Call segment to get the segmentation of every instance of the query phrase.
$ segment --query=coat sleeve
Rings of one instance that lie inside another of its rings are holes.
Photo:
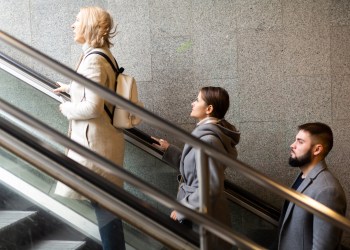
[[[314,216],[313,229],[313,243],[312,250],[320,250],[335,249],[340,243],[342,232],[342,230],[335,226],[331,223],[325,221],[317,216]],[[343,191],[336,187],[330,188],[325,188],[319,192],[315,199],[326,206],[340,214],[344,215],[346,210],[346,201],[344,196]]]
[[[209,182],[210,180],[209,189],[210,203],[216,202],[216,201],[222,190],[224,183],[224,173],[225,169],[224,165],[213,159],[209,157],[208,161],[209,173]],[[199,209],[199,188],[195,188],[192,193],[190,193],[183,198],[180,202],[181,203],[186,206],[193,209]],[[208,135],[201,138],[204,141],[210,144],[216,148],[220,150],[225,150],[220,140],[216,136]],[[177,219],[179,220],[183,219],[183,215],[179,215]],[[198,174],[198,164],[197,159],[195,159],[196,163],[197,172]]]
[[[169,145],[168,149],[164,152],[163,157],[162,159],[174,168],[179,169],[180,165],[181,156],[182,154],[182,150],[173,145]]]
[[[104,100],[95,93],[88,88],[84,88],[85,94],[85,98],[80,102],[66,102],[61,105],[61,110],[63,114],[70,120],[83,120],[95,118],[101,115],[104,109]],[[99,56],[95,55],[91,55],[85,59],[84,63],[82,63],[82,69],[78,71],[84,76],[89,79],[101,85],[105,85],[107,78],[107,74],[104,68],[104,64]]]

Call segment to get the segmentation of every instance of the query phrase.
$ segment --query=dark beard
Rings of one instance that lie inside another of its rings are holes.
[[[306,153],[298,158],[297,157],[293,158],[290,155],[289,161],[289,165],[292,167],[302,167],[310,163],[311,163],[312,159],[312,151],[310,147],[310,150]]]

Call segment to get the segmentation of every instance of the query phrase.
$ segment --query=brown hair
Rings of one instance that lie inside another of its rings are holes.
[[[81,31],[84,37],[86,42],[91,46],[95,48],[98,48],[106,46],[109,48],[114,45],[110,41],[116,34],[116,27],[113,28],[114,24],[112,18],[108,12],[99,7],[85,7],[80,9],[81,13],[81,19],[82,27]]]
[[[322,144],[325,150],[324,151],[324,157],[326,157],[331,150],[333,146],[333,134],[331,128],[327,125],[323,123],[317,122],[313,123],[308,123],[298,126],[299,131],[302,130],[307,132],[310,133],[313,145],[314,144]]]
[[[223,119],[230,105],[229,95],[227,91],[220,87],[207,86],[209,87],[204,87],[200,90],[202,99],[204,100],[207,105],[212,105],[213,107],[213,111],[211,114],[211,116],[219,119]]]

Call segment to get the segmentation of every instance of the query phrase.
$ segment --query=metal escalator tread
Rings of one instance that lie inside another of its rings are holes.
[[[38,212],[34,211],[0,211],[0,232],[2,232],[13,225],[20,222],[25,219],[27,219],[33,216]]]
[[[73,241],[55,240],[44,240],[46,241],[41,241],[39,242],[30,249],[37,250],[63,250],[61,249],[70,250],[74,250],[83,249],[81,248],[85,245],[85,241]]]

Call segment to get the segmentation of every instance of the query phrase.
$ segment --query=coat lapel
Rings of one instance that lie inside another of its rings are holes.
[[[75,95],[74,97],[75,101],[79,101],[80,102],[84,100],[85,96],[85,86],[75,82],[72,82],[72,84],[76,84],[76,86],[74,86],[76,89],[76,91],[71,91],[76,94]],[[76,71],[77,73],[82,74],[79,69],[81,68],[79,67],[83,64],[86,57],[93,49],[92,47],[86,47],[86,45],[84,45],[83,48],[83,52],[80,56],[79,60],[76,66]]]
[[[301,192],[299,193],[304,193],[306,189],[310,186],[315,178],[317,178],[318,174],[328,167],[326,166],[325,161],[321,161],[313,168],[305,179],[300,185],[296,191]],[[283,228],[283,225],[288,218],[291,212],[294,208],[295,204],[293,202],[289,202],[283,222],[282,226]],[[293,184],[294,184],[296,180],[295,180]]]
[[[187,155],[193,148],[191,145],[185,144],[182,155],[180,163],[180,172],[183,173],[184,173],[184,160]],[[200,139],[198,132],[197,133],[198,125],[192,132],[191,134],[196,137]],[[184,176],[183,178],[185,178]]]
[[[191,151],[192,148],[193,147],[187,144],[185,144],[181,158],[180,165],[180,172],[182,173],[184,173],[184,160],[187,154]],[[184,174],[183,174],[183,178],[185,178]]]
[[[283,221],[282,226],[282,228],[285,222],[286,222],[292,211],[294,209],[295,203],[291,202],[289,202],[285,215]],[[301,184],[296,191],[300,192],[304,191],[311,183],[308,179],[305,179]],[[297,179],[296,179],[293,184],[294,186],[294,184]],[[300,191],[301,189],[302,191]]]

